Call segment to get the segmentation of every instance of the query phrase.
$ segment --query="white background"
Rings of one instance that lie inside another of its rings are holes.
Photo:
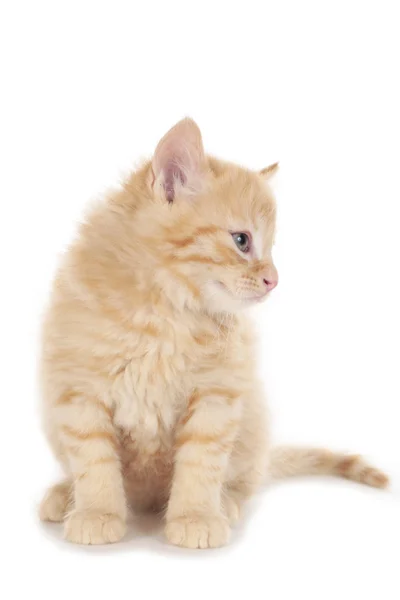
[[[286,2],[282,0],[253,2],[100,2],[9,1],[1,2],[0,26],[1,62],[1,321],[1,487],[2,597],[9,599],[38,595],[42,598],[173,598],[368,599],[399,600],[400,510],[398,487],[400,476],[400,388],[399,375],[400,305],[399,44],[397,2]],[[393,476],[392,491],[380,492],[337,480],[300,480],[271,487],[252,503],[229,548],[213,551],[184,551],[167,546],[160,530],[142,521],[119,546],[81,549],[61,541],[61,527],[39,525],[35,510],[44,490],[59,474],[40,431],[36,382],[37,340],[40,319],[59,254],[67,245],[86,204],[116,182],[143,156],[150,155],[162,134],[185,114],[194,117],[201,126],[207,151],[256,169],[280,159],[282,167],[276,186],[279,208],[279,226],[275,256],[281,283],[257,316],[261,341],[260,361],[278,442],[316,443],[363,453]]]

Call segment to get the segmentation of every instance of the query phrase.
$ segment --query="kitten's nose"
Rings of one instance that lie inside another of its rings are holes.
[[[272,290],[277,286],[278,282],[278,273],[275,266],[273,264],[266,268],[262,274],[263,282],[265,286],[266,290],[266,292],[270,292]]]
[[[273,280],[265,279],[264,277],[263,281],[266,287],[266,291],[269,292],[277,286],[278,282],[278,280]]]

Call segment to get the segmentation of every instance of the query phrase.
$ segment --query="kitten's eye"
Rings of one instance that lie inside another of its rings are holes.
[[[231,234],[234,241],[236,245],[239,249],[240,251],[245,253],[249,252],[251,244],[249,235],[247,233],[241,232],[237,232]]]

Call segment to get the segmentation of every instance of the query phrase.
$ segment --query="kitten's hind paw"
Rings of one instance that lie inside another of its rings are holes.
[[[239,500],[232,495],[226,494],[223,500],[222,505],[222,509],[228,520],[231,525],[236,524],[240,517],[240,505]]]
[[[180,546],[193,549],[198,548],[202,549],[219,547],[224,545],[229,541],[230,529],[227,520],[221,516],[215,516],[193,515],[194,516],[180,517],[172,520],[167,523],[165,530],[166,536],[170,543]]]
[[[72,505],[72,485],[70,481],[65,481],[50,488],[45,495],[40,505],[39,512],[39,516],[42,521],[60,522],[64,520],[66,514]]]
[[[126,525],[124,520],[116,514],[104,514],[98,511],[86,510],[88,511],[74,511],[65,519],[64,538],[71,542],[81,544],[105,544],[117,542],[124,536],[126,529]]]

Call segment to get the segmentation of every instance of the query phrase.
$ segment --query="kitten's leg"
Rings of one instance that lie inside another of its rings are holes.
[[[228,541],[230,529],[227,519],[221,510],[221,492],[234,440],[238,429],[241,404],[237,393],[229,389],[214,387],[207,390],[199,390],[193,394],[189,402],[188,411],[182,422],[176,438],[175,468],[170,498],[166,515],[166,536],[171,543],[190,548],[204,548],[222,546]]]
[[[74,509],[65,518],[65,538],[72,542],[86,544],[99,544],[115,542],[123,537],[126,527],[125,523],[127,510],[119,457],[117,437],[113,427],[111,411],[100,401],[96,398],[65,393],[55,409],[57,413],[57,423],[73,480]]]
[[[73,494],[72,480],[66,480],[53,486],[47,491],[40,505],[39,512],[39,516],[42,521],[46,521],[59,522],[63,521],[68,511],[72,508],[73,502],[72,494]]]
[[[262,484],[266,481],[270,451],[270,444],[267,415],[261,392],[256,386],[252,395],[243,400],[243,409],[240,427],[230,459],[226,481],[224,485],[222,497],[222,509],[231,524],[239,519],[242,505],[246,500],[256,493]]]
[[[225,482],[221,499],[223,511],[231,525],[239,520],[243,503],[257,492],[261,485],[266,481],[267,465],[267,461],[263,451],[255,445],[254,445],[250,452],[248,447],[243,448],[243,445],[239,442],[232,453],[232,465],[230,465],[230,474],[229,479]]]
[[[222,510],[223,513],[226,517],[230,525],[234,525],[240,518],[241,514],[241,510],[242,504],[246,497],[244,494],[238,493],[232,488],[225,485],[222,491],[222,496],[221,500]]]

